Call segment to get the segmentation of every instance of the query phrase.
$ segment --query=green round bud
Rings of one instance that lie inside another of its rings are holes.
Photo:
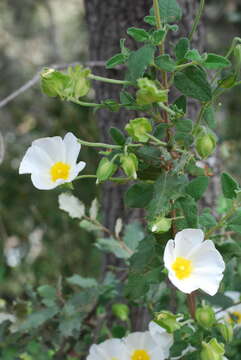
[[[199,136],[196,140],[196,148],[197,152],[201,158],[206,158],[211,155],[214,151],[216,147],[216,139],[214,135],[210,133],[209,133]]]
[[[171,227],[172,223],[172,220],[168,218],[163,217],[159,217],[153,222],[149,225],[151,231],[155,233],[165,233],[169,231]]]
[[[197,309],[195,313],[195,317],[198,324],[204,328],[206,328],[207,329],[212,327],[216,321],[215,314],[213,310],[210,306],[205,306]]]
[[[118,318],[123,321],[127,321],[129,317],[129,307],[125,304],[121,304],[121,303],[119,304],[113,304],[112,307],[112,313]]]
[[[115,164],[107,158],[102,158],[99,163],[96,174],[98,180],[100,181],[104,181],[106,180],[114,174],[117,169],[117,168],[116,164]]]
[[[137,178],[137,174],[136,172],[138,168],[138,160],[135,154],[133,153],[129,153],[131,154],[123,154],[120,156],[121,166],[126,175],[135,179]]]
[[[201,359],[202,360],[223,360],[223,356],[225,352],[224,349],[224,345],[220,343],[219,344],[215,338],[212,339],[208,342],[210,343],[202,342]]]
[[[167,98],[168,90],[159,89],[154,81],[150,80],[147,78],[141,78],[137,81],[139,89],[137,92],[136,97],[136,101],[138,105],[146,105],[151,104],[157,102],[166,102]]]
[[[147,134],[146,136],[146,133],[150,133],[152,130],[152,126],[150,122],[147,118],[137,118],[132,120],[131,120],[128,122],[130,123],[125,126],[125,129],[130,136],[136,141],[147,142],[149,138]]]
[[[44,94],[51,97],[62,96],[63,92],[69,81],[69,76],[53,69],[51,69],[45,68],[41,74],[41,88]]]
[[[224,339],[226,343],[230,343],[233,339],[233,328],[231,324],[227,323],[220,323],[216,325],[219,331]]]
[[[182,325],[181,325],[179,321],[180,317],[180,314],[175,315],[172,313],[168,311],[161,311],[163,312],[156,313],[155,316],[154,321],[160,326],[165,329],[168,333],[172,333],[181,328]]]

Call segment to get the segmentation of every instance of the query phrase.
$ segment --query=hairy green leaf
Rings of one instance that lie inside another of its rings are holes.
[[[221,177],[221,181],[222,191],[225,198],[232,199],[236,198],[236,195],[235,190],[237,190],[239,189],[239,185],[235,179],[233,179],[233,177],[227,173],[222,173]]]

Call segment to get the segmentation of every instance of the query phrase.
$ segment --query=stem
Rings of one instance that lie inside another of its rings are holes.
[[[202,16],[205,4],[205,0],[200,0],[200,5],[198,11],[198,12],[194,21],[191,31],[189,35],[189,40],[191,41],[196,30]]]
[[[190,66],[195,65],[198,63],[194,61],[193,61],[191,62],[190,62],[176,66],[176,70],[178,70],[178,71]]]
[[[201,123],[203,116],[207,106],[210,103],[207,103],[203,104],[199,112],[197,120],[193,129],[192,133],[194,136],[196,132]]]
[[[96,180],[97,176],[95,175],[79,175],[81,176],[77,176],[74,180],[76,180],[88,178],[95,178]]]
[[[77,104],[81,106],[88,107],[97,107],[101,104],[95,103],[91,103],[80,101],[72,98],[68,99],[72,102]]]
[[[158,103],[159,107],[160,107],[168,113],[173,116],[177,115],[176,114],[173,110],[171,110],[168,106],[163,103],[160,102]]]
[[[165,142],[159,140],[159,139],[148,133],[145,133],[145,135],[149,137],[151,139],[156,143],[162,146],[165,146],[165,148],[168,144]]]
[[[231,208],[227,213],[227,214],[220,219],[218,223],[214,226],[206,233],[205,238],[209,238],[214,232],[221,228],[230,217],[235,214],[236,208],[236,204],[234,204]]]
[[[102,143],[94,143],[85,141],[78,139],[78,142],[83,145],[91,147],[100,147],[110,149],[122,149],[122,146],[118,145],[114,145]]]
[[[161,20],[159,8],[159,4],[158,0],[153,0],[153,5],[154,13],[156,21],[156,26],[157,30],[160,30],[162,26],[161,24]]]
[[[195,292],[191,292],[193,293],[187,295],[187,301],[190,314],[191,315],[194,320],[195,318],[195,309],[196,311],[195,296],[196,296]]]
[[[88,78],[93,80],[100,81],[113,84],[124,85],[131,85],[131,82],[123,80],[113,79],[100,76],[94,75],[95,74],[90,74],[88,77]]]

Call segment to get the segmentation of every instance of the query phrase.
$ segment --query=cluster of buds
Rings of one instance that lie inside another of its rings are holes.
[[[79,65],[68,68],[68,72],[65,74],[61,72],[54,69],[45,69],[41,74],[41,87],[43,92],[50,97],[54,97],[58,96],[62,99],[73,99],[77,100],[81,97],[86,96],[90,89],[90,82],[88,78],[90,74],[90,70],[86,69]]]

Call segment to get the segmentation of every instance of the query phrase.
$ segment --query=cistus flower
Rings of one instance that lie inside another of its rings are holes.
[[[134,332],[127,336],[124,340],[125,346],[126,344],[127,358],[129,360],[163,360],[167,358],[167,351],[165,345],[159,344],[149,331],[144,332]]]
[[[89,353],[86,360],[124,360],[122,359],[127,360],[126,351],[126,347],[122,340],[118,339],[109,339],[99,344],[98,345],[94,344],[90,347]]]
[[[60,136],[41,138],[33,141],[31,146],[27,151],[23,159],[20,164],[19,170],[19,174],[31,174],[31,179],[33,184],[37,189],[44,190],[52,189],[64,183],[69,183],[75,179],[81,170],[85,167],[86,163],[82,161],[77,164],[77,160],[81,147],[76,137],[71,133],[67,133],[63,140]]]
[[[181,291],[185,293],[190,293],[198,289],[200,289],[212,296],[217,293],[220,283],[223,277],[223,273],[225,269],[225,264],[221,255],[216,249],[213,242],[210,240],[204,240],[204,234],[202,230],[198,229],[186,229],[177,233],[174,240],[169,240],[165,248],[164,255],[164,264],[168,271],[169,280]]]

